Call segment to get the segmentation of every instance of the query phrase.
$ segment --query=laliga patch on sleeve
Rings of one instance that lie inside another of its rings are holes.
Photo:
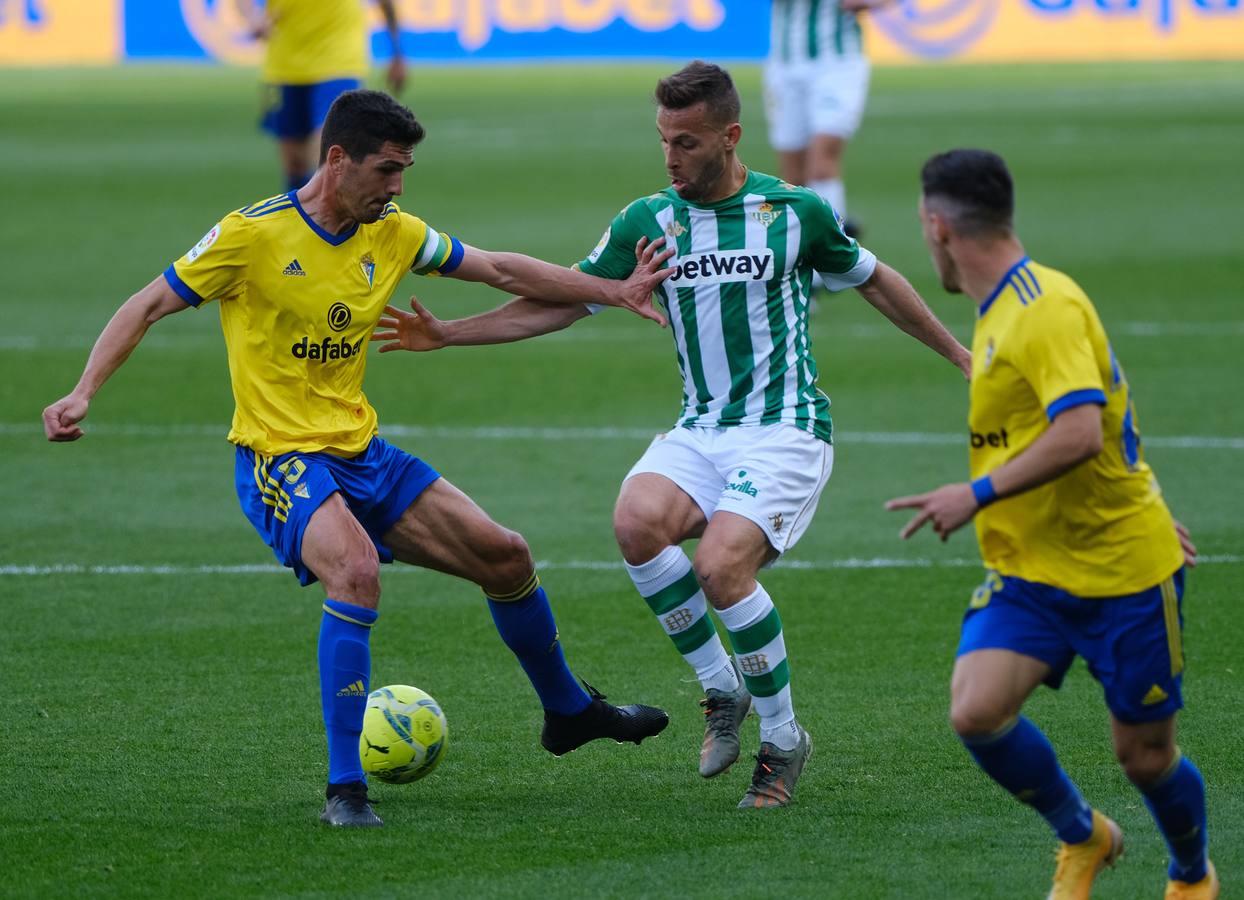
[[[611,236],[611,227],[606,229],[600,240],[588,257],[589,261],[594,263],[597,262],[601,254],[607,246]]]
[[[188,263],[192,263],[215,243],[219,236],[221,228],[218,222],[195,246],[188,251],[185,258]]]

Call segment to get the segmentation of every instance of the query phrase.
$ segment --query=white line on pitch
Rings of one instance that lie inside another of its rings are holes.
[[[659,429],[643,428],[589,427],[429,426],[405,424],[389,424],[381,427],[382,436],[400,438],[491,440],[651,440]],[[86,430],[100,435],[139,437],[211,437],[223,439],[227,430],[224,426],[197,424],[175,425],[154,425],[107,423],[93,424],[88,421],[85,425]],[[835,431],[835,441],[845,444],[892,445],[960,445],[964,443],[964,434],[955,433],[865,431]],[[1146,446],[1155,448],[1244,450],[1244,437],[1194,435],[1172,436],[1146,436],[1142,439]],[[42,432],[42,426],[35,422],[0,423],[0,436],[37,434]]]
[[[1200,337],[1220,337],[1244,335],[1244,321],[1194,322],[1125,321],[1108,325],[1108,333],[1137,338]],[[570,329],[544,336],[540,340],[576,343],[628,343],[651,340],[657,332],[632,328],[599,328]],[[24,334],[0,336],[0,349],[15,351],[37,351],[49,349],[91,349],[96,337],[85,335],[58,336]],[[901,336],[901,332],[888,324],[815,322],[815,327],[829,340],[839,337],[854,339],[877,339]],[[159,349],[178,349],[215,346],[220,343],[219,334],[187,333],[150,334],[142,341],[145,347]],[[946,323],[953,331],[970,331],[971,323]]]
[[[291,570],[274,564],[210,565],[130,565],[126,564],[94,565],[63,563],[39,565],[0,564],[0,577],[68,575],[114,575],[171,576],[207,575],[265,575],[286,573]],[[779,562],[775,568],[811,571],[878,569],[950,568],[972,568],[981,566],[980,560],[965,558],[930,559],[926,558],[853,558],[831,560],[792,560]],[[574,560],[558,562],[544,560],[535,564],[542,571],[574,570],[581,571],[622,571],[622,562],[615,560]],[[1208,555],[1199,559],[1199,565],[1236,565],[1244,563],[1244,555]],[[383,571],[391,573],[413,573],[417,568],[408,566],[390,566]]]

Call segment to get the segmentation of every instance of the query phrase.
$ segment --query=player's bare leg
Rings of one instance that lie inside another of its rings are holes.
[[[848,214],[843,171],[843,163],[847,142],[845,137],[828,134],[818,134],[813,136],[807,152],[806,171],[803,182],[828,201],[838,214],[845,220]],[[847,235],[857,237],[857,230],[853,224],[847,227]]]
[[[316,132],[309,136],[300,138],[282,138],[278,140],[278,154],[287,185],[301,187],[315,171],[318,165],[320,131]]]
[[[1125,723],[1111,716],[1112,735],[1116,755],[1128,778],[1140,791],[1167,844],[1171,856],[1166,896],[1172,900],[1213,900],[1220,892],[1218,877],[1207,855],[1207,837],[1205,831],[1205,796],[1203,779],[1191,761],[1183,757],[1176,744],[1176,721],[1174,716],[1159,721],[1146,723]]]
[[[1056,900],[1088,899],[1094,879],[1101,870],[1114,864],[1123,851],[1122,831],[1111,819],[1090,808],[1058,763],[1048,739],[1019,712],[1027,698],[1051,673],[1050,665],[1032,657],[1002,649],[982,649],[959,656],[952,676],[951,724],[981,768],[1001,786],[1042,815],[1060,838],[1058,861],[1049,898]]]
[[[423,491],[382,539],[398,560],[461,577],[483,588],[497,629],[526,672],[545,709],[545,724],[540,741],[544,747],[558,757],[598,737],[637,743],[663,730],[669,719],[661,709],[637,705],[614,707],[592,688],[584,692],[567,666],[548,600],[536,574],[530,552],[522,536],[497,524],[464,493],[441,477]]]
[[[319,578],[326,592],[318,649],[322,705],[329,750],[329,783],[321,821],[334,826],[373,827],[383,824],[370,805],[358,753],[359,738],[370,684],[369,632],[377,617],[380,594],[379,559],[374,545],[339,494],[332,494],[312,515],[304,531],[300,553],[303,563]]]
[[[706,721],[699,759],[699,774],[707,778],[721,774],[736,762],[740,753],[739,729],[752,704],[707,612],[707,602],[685,553],[678,547],[684,540],[700,536],[708,523],[699,505],[669,478],[655,473],[639,473],[624,481],[614,512],[614,533],[633,581],[667,635],[697,675],[706,694],[700,702]]]
[[[804,184],[807,177],[808,168],[807,161],[808,156],[806,147],[797,150],[787,151],[777,151],[779,177],[790,184],[799,185]]]

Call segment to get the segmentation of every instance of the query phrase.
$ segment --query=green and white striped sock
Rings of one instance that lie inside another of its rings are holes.
[[[651,560],[638,566],[627,565],[627,569],[636,587],[679,652],[693,669],[705,690],[712,688],[725,691],[738,689],[738,680],[725,649],[707,612],[707,603],[694,574],[690,561],[679,547],[669,546]]]
[[[761,585],[757,584],[755,591],[731,607],[717,611],[727,630],[744,683],[753,697],[754,707],[761,719],[761,740],[788,751],[794,749],[799,741],[791,697],[789,668],[780,616],[770,597]]]

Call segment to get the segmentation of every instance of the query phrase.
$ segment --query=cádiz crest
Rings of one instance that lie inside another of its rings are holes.
[[[369,288],[373,286],[374,282],[375,263],[372,255],[369,250],[360,259],[360,267],[369,285]]]

